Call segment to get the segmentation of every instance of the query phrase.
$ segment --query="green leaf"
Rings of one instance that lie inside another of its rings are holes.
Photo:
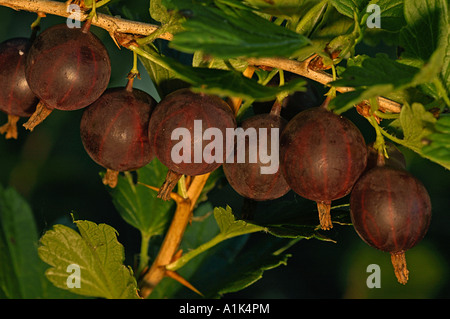
[[[14,299],[34,299],[49,298],[53,299],[72,298],[77,296],[53,286],[44,275],[46,266],[38,256],[38,233],[33,214],[27,202],[12,188],[4,189],[0,184],[0,258],[1,262],[0,267],[0,297]]]
[[[422,149],[422,153],[427,157],[432,160],[441,164],[441,165],[450,169],[450,116],[446,115],[441,115],[439,119],[435,122],[435,132],[430,134],[425,137],[429,141],[429,145],[424,146]]]
[[[172,270],[176,270],[184,266],[188,262],[195,257],[225,240],[239,236],[265,230],[265,228],[261,226],[249,223],[243,220],[237,220],[233,214],[231,209],[228,205],[226,209],[220,207],[214,208],[214,216],[219,228],[219,233],[212,239],[185,254],[175,262],[167,266],[167,269]]]
[[[373,58],[365,58],[360,65],[350,66],[342,73],[342,78],[331,83],[336,86],[365,87],[383,84],[390,84],[395,88],[399,88],[410,84],[414,75],[420,72],[418,68],[400,63],[389,58],[385,55],[380,54]]]
[[[311,43],[307,38],[284,27],[275,24],[261,17],[247,9],[239,9],[235,7],[226,7],[226,11],[213,6],[202,5],[189,1],[170,1],[180,10],[189,10],[191,16],[183,24],[185,31],[176,34],[171,44],[174,48],[183,52],[193,53],[199,50],[219,58],[253,57],[284,56],[288,57],[295,54],[299,49]]]
[[[171,58],[161,56],[153,51],[147,51],[140,48],[130,47],[141,56],[175,73],[179,79],[191,84],[193,90],[204,92],[221,96],[228,96],[239,97],[245,99],[253,99],[259,101],[267,101],[274,100],[279,94],[292,93],[298,91],[303,91],[306,83],[304,80],[299,78],[291,81],[282,86],[275,87],[269,86],[264,86],[253,80],[242,75],[242,73],[232,70],[228,70],[204,68],[185,65]]]
[[[318,2],[315,0],[273,0],[269,1],[265,0],[248,0],[245,2],[252,5],[253,7],[258,8],[258,11],[271,15],[279,17],[288,18],[300,15],[305,12]]]
[[[404,136],[403,140],[406,146],[413,150],[418,151],[423,147],[423,139],[433,131],[436,120],[430,112],[426,111],[422,104],[416,103],[411,104],[413,105],[405,104],[402,108],[400,114],[399,120],[402,130]]]
[[[348,17],[353,19],[354,15],[354,12],[359,13],[360,13],[365,6],[366,6],[369,1],[367,0],[330,0],[331,5],[332,5],[342,14]]]
[[[170,70],[151,60],[138,56],[141,62],[145,68],[151,80],[155,86],[157,90],[160,99],[161,99],[171,92],[173,91],[174,84],[173,83],[177,81],[176,73]],[[143,46],[150,50],[147,44]]]
[[[257,225],[252,224],[243,220],[237,220],[233,214],[231,208],[227,205],[226,209],[219,207],[214,209],[214,214],[215,218],[220,230],[221,236],[225,238],[229,238],[241,235],[265,230],[265,228]]]
[[[160,187],[165,180],[167,169],[156,157],[151,163],[136,171],[137,177],[137,183],[133,179],[131,173],[127,173],[123,176],[119,176],[118,185],[114,188],[108,188],[110,194],[114,205],[124,220],[131,225],[139,230],[145,235],[149,237],[162,234],[167,224],[170,220],[174,207],[173,201],[163,201],[157,198],[157,192],[148,188],[144,185],[150,185],[156,187]]]
[[[0,271],[0,290],[2,294],[9,298],[41,298],[44,294],[43,288],[42,265],[38,257],[36,248],[38,239],[37,231],[33,215],[29,206],[17,192],[12,188],[3,189],[0,184],[0,245],[2,249],[0,249],[1,264]]]
[[[193,59],[192,66],[197,67],[201,67],[215,69],[229,70],[233,69],[237,71],[242,72],[247,68],[248,62],[244,60],[240,59],[227,59],[227,60],[216,58],[206,55],[202,51],[198,51],[194,53]]]
[[[307,239],[316,239],[326,241],[335,242],[335,240],[326,235],[329,235],[320,229],[316,203],[296,196],[292,199],[282,199],[269,202],[263,205],[256,206],[255,218],[250,222],[266,228],[268,233],[280,238]],[[331,214],[333,223],[337,224],[346,225],[350,224],[348,208],[345,206],[332,207]]]
[[[429,112],[427,112],[423,105],[419,103],[414,103],[411,105],[405,103],[402,108],[399,119],[392,122],[391,127],[399,127],[403,134],[403,138],[399,138],[392,135],[383,130],[380,132],[393,141],[414,151],[421,156],[430,160],[450,170],[450,154],[448,146],[450,141],[449,134],[450,121],[445,115],[438,120]]]
[[[405,57],[411,57],[418,58],[425,62],[429,60],[432,54],[445,43],[447,45],[448,29],[448,12],[446,0],[431,0],[427,1],[417,0],[405,0],[404,5],[405,17],[407,24],[401,31],[400,36],[401,43],[405,51],[402,55]]]
[[[162,0],[150,0],[149,8],[150,16],[155,20],[161,23],[167,23],[170,19],[170,15],[166,7],[162,4]]]
[[[360,65],[349,66],[346,70],[341,73],[342,78],[330,83],[334,86],[346,86],[356,88],[356,90],[347,93],[341,94],[331,101],[330,105],[337,113],[341,113],[347,110],[363,100],[379,96],[384,96],[393,92],[431,82],[437,77],[442,66],[443,51],[439,49],[432,55],[429,62],[424,67],[420,68],[409,65],[393,60],[382,54],[378,54],[375,58],[365,58]]]
[[[398,31],[406,24],[404,16],[404,0],[371,0],[369,4],[375,4],[379,6],[380,10],[380,17],[381,29],[392,31]],[[364,12],[368,11],[365,7]]]
[[[293,244],[292,240],[281,239],[273,237],[258,231],[255,235],[261,234],[260,238],[248,246],[250,235],[246,234],[227,239],[216,244],[194,258],[176,271],[185,278],[207,298],[218,298],[225,294],[243,289],[261,278],[264,271],[286,264],[289,255],[283,252]],[[195,213],[195,218],[192,223],[187,229],[181,247],[185,251],[190,252],[203,244],[212,240],[220,233],[218,226],[213,214],[209,214],[212,209],[210,202],[205,202]],[[156,287],[150,298],[197,298],[199,297],[172,280],[164,280]],[[228,215],[230,211],[225,209],[224,213]],[[232,220],[234,218],[224,218]]]
[[[51,266],[46,272],[47,278],[56,286],[84,296],[88,296],[115,299],[134,299],[138,298],[136,282],[131,269],[123,264],[124,258],[124,248],[117,240],[117,231],[107,224],[96,224],[91,221],[75,221],[80,233],[64,225],[55,225],[52,230],[47,231],[40,240],[41,245],[38,249],[39,255],[42,260]],[[70,265],[78,266],[80,285],[70,288],[68,284],[71,274]]]
[[[219,298],[228,293],[236,292],[246,288],[262,278],[264,272],[287,264],[290,254],[285,253],[285,250],[297,242],[297,240],[284,240],[276,238],[271,238],[267,236],[258,236],[258,239],[250,244],[248,240],[242,244],[239,253],[232,258],[225,259],[227,256],[220,255],[221,250],[214,252],[220,256],[205,261],[192,278],[191,280],[202,292],[207,298]],[[239,238],[227,242],[222,249],[229,249],[234,246],[237,246]]]

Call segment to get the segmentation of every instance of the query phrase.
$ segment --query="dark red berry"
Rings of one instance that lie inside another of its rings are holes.
[[[293,191],[303,197],[317,202],[321,229],[332,229],[332,223],[330,213],[330,206],[332,201],[343,197],[349,194],[354,184],[366,167],[367,159],[367,148],[364,138],[358,128],[349,120],[330,111],[323,107],[317,107],[303,111],[294,117],[288,124],[282,134],[280,144],[281,169],[286,180]]]
[[[233,112],[227,103],[217,96],[193,92],[189,89],[179,89],[166,96],[157,106],[150,120],[149,132],[151,144],[155,150],[156,156],[169,170],[164,184],[161,188],[158,197],[166,200],[170,199],[170,193],[182,175],[194,176],[209,173],[221,166],[233,145],[226,146],[226,128],[236,129],[236,122]],[[215,141],[214,133],[221,133],[219,140]],[[224,146],[218,150],[214,145]],[[205,136],[209,132],[213,136]]]
[[[223,165],[224,173],[232,188],[243,197],[259,201],[276,199],[286,194],[290,189],[279,169],[279,136],[287,123],[282,117],[270,113],[253,116],[247,119],[241,124],[242,130],[249,133],[251,137],[256,137],[256,140],[251,140],[248,134],[242,144],[236,141],[233,156],[226,161]],[[261,161],[260,154],[270,155],[270,163],[268,158]],[[272,134],[277,134],[277,137],[272,145]],[[244,155],[241,159],[237,158],[240,152]],[[254,129],[254,135],[248,129]],[[272,149],[277,153],[272,155]],[[271,171],[264,172],[264,169]],[[272,131],[275,127],[277,131]]]
[[[427,191],[421,182],[407,171],[386,166],[373,168],[362,176],[353,188],[350,199],[351,218],[355,229],[359,236],[369,245],[383,251],[390,252],[398,282],[405,284],[408,279],[408,271],[406,267],[405,252],[413,247],[422,240],[428,229],[431,218],[431,202]]]
[[[154,157],[154,152],[149,142],[148,135],[148,126],[151,114],[157,102],[148,94],[140,90],[132,88],[130,82],[126,88],[108,88],[100,98],[84,110],[80,126],[81,139],[85,149],[91,158],[100,165],[108,169],[104,182],[114,188],[116,181],[117,172],[136,170],[148,164]]]
[[[38,100],[28,85],[25,75],[25,67],[27,54],[30,44],[29,38],[13,38],[0,44],[0,65],[2,66],[0,70],[0,110],[8,115],[8,123],[0,128],[0,134],[6,133],[6,138],[17,138],[17,129],[16,124],[20,117],[28,117],[32,115],[36,108]]]
[[[53,109],[68,111],[81,109],[91,104],[104,92],[108,85],[111,73],[110,59],[104,44],[89,30],[90,20],[81,28],[68,28],[66,24],[56,25],[46,30],[37,36],[29,51],[26,67],[26,77],[31,89],[40,100],[37,110],[25,125],[27,129],[31,130],[48,116]]]

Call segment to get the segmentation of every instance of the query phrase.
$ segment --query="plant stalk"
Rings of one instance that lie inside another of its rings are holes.
[[[172,262],[178,250],[186,228],[191,218],[193,209],[210,174],[209,173],[203,175],[195,176],[187,191],[187,197],[185,198],[175,193],[171,193],[171,198],[176,201],[177,207],[173,218],[157,256],[151,266],[149,271],[144,275],[139,284],[141,298],[147,298],[158,284],[162,280],[166,274],[166,266]],[[155,189],[151,185],[150,188]]]

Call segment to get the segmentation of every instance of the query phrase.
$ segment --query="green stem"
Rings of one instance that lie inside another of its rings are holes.
[[[377,110],[373,113],[378,117],[384,119],[397,119],[399,118],[399,114],[391,114],[385,113]]]
[[[184,198],[186,198],[188,197],[186,185],[186,180],[185,175],[182,175],[180,179],[178,181],[178,194]]]
[[[218,235],[213,238],[209,241],[201,245],[195,249],[188,252],[174,262],[166,266],[167,271],[168,270],[175,271],[179,269],[189,262],[191,260],[200,254],[215,246],[216,245],[225,240],[229,238],[228,237],[222,233],[219,233]]]
[[[149,261],[149,257],[148,252],[151,235],[143,232],[141,230],[141,246],[140,250],[139,263],[137,275],[139,275],[147,266],[148,268]]]
[[[137,39],[136,41],[140,46],[151,43],[155,40],[161,35],[167,32],[170,32],[172,28],[178,24],[179,24],[179,19],[176,15],[172,15],[169,19],[170,20],[166,23],[162,25],[156,30],[149,35],[145,37]]]
[[[376,132],[376,139],[374,145],[375,150],[377,150],[378,154],[382,155],[387,158],[388,156],[386,149],[385,141],[382,132],[381,133],[382,130],[378,124],[374,116],[372,114],[371,116],[366,118],[374,128]]]
[[[139,47],[137,47],[133,45],[132,45],[128,47],[130,50],[143,57],[153,62],[166,69],[171,70],[173,69],[165,62],[157,56],[146,51]]]
[[[137,53],[133,51],[133,66],[129,73],[129,75],[133,77],[138,76],[139,78],[140,71],[139,73],[138,66],[138,57]]]
[[[32,30],[34,30],[40,26],[40,23],[42,18],[39,14],[36,19],[31,25],[32,26],[30,26]]]
[[[279,82],[279,86],[283,86],[285,83],[284,71],[281,68],[279,71],[279,78],[280,78]]]
[[[391,140],[396,143],[410,148],[403,140],[394,136],[390,134],[384,130],[380,128],[379,129],[380,133],[385,137]]]

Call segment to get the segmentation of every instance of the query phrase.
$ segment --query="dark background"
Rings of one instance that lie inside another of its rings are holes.
[[[406,254],[411,279],[406,286],[399,285],[394,276],[389,255],[369,247],[359,239],[351,226],[336,226],[332,231],[337,243],[323,242],[316,240],[302,240],[288,251],[292,255],[286,265],[265,272],[262,279],[246,289],[226,296],[233,298],[428,298],[446,298],[450,296],[449,272],[450,251],[449,242],[450,173],[441,167],[410,152],[401,148],[406,158],[408,170],[422,181],[428,190],[433,203],[433,218],[427,235],[422,242]],[[119,231],[119,241],[124,245],[129,263],[139,249],[140,238],[138,231],[123,222],[111,202],[110,197],[102,183],[99,174],[103,169],[93,162],[84,151],[79,134],[79,124],[82,111],[65,112],[55,111],[31,133],[25,131],[19,124],[19,140],[0,139],[0,183],[4,186],[14,186],[30,204],[41,232],[56,223],[65,223],[69,221],[69,213],[74,213],[78,218],[109,224]],[[121,86],[126,84],[126,76],[132,66],[132,55],[130,51],[117,48],[104,30],[93,27],[92,31],[100,37],[107,47],[111,57],[113,73],[110,86]],[[30,35],[29,25],[35,20],[36,14],[15,11],[0,7],[0,42],[17,36],[26,37]],[[370,289],[365,285],[368,274],[365,270],[369,264],[378,264],[381,268],[381,289]],[[356,122],[368,140],[373,141],[373,130],[364,119],[351,111],[345,114]],[[140,66],[142,79],[135,81],[135,86],[158,98],[144,68]],[[42,30],[54,24],[65,22],[62,18],[49,16],[41,22]],[[222,196],[222,200],[237,197],[233,190],[226,188],[213,196]],[[360,46],[361,52],[369,54],[375,50]],[[6,115],[1,113],[0,124],[6,122]],[[383,47],[388,54],[396,49]],[[256,240],[266,234],[254,234]]]

